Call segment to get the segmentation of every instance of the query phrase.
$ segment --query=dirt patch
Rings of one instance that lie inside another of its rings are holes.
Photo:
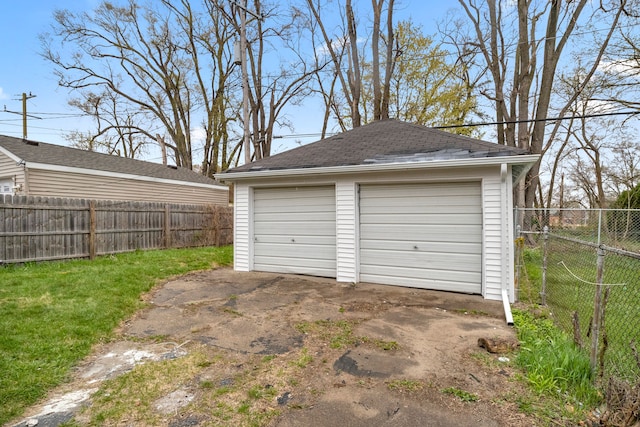
[[[261,273],[237,273],[227,268],[180,277],[156,288],[147,298],[151,306],[125,322],[118,334],[119,340],[97,347],[93,355],[78,368],[72,382],[55,391],[44,404],[32,409],[23,423],[38,421],[40,425],[59,425],[49,420],[74,418],[81,425],[100,419],[105,424],[190,426],[221,425],[312,426],[339,425],[362,426],[503,426],[534,425],[536,421],[517,411],[514,395],[519,387],[508,364],[478,346],[478,338],[514,340],[514,331],[506,325],[501,304],[474,296],[370,284],[344,285],[331,280],[298,276]],[[144,364],[151,367],[157,385],[143,384],[144,375],[129,379]],[[118,412],[118,400],[132,399],[136,401]],[[51,404],[57,400],[65,401],[74,395],[79,397],[63,407]],[[461,395],[474,397],[468,401],[442,390],[459,390]]]

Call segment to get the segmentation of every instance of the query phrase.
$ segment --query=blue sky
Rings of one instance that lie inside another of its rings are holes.
[[[40,47],[39,34],[49,31],[53,18],[53,12],[57,9],[69,9],[73,11],[90,11],[100,3],[98,0],[0,0],[0,116],[0,134],[18,137],[22,136],[22,115],[5,112],[5,105],[7,111],[22,112],[21,93],[36,95],[27,101],[27,112],[40,118],[28,118],[28,137],[35,140],[65,145],[64,135],[75,130],[81,130],[92,127],[89,120],[71,116],[78,114],[66,104],[70,96],[67,90],[58,87],[52,66],[40,56]],[[422,25],[427,33],[433,33],[436,21],[444,17],[447,8],[456,4],[451,2],[416,0],[396,0],[397,10],[395,20],[404,19],[410,16],[416,24]],[[307,120],[300,120],[294,132],[302,134],[320,132],[321,121],[316,124]],[[278,142],[283,140],[274,140],[274,148],[278,151],[289,148],[293,142]],[[370,10],[370,0],[356,0],[353,4],[362,3],[363,9]],[[147,160],[158,160],[153,157]]]

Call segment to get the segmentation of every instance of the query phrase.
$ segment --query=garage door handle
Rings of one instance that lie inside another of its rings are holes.
[[[294,242],[295,244],[295,238],[294,240],[292,237],[291,242]]]
[[[416,245],[414,245],[413,248],[414,250],[418,250],[418,246]]]

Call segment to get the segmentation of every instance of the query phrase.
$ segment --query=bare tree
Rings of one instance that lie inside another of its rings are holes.
[[[225,90],[232,68],[231,49],[228,42],[233,29],[219,14],[221,0],[204,3],[207,14],[195,13],[189,0],[174,1],[164,0],[150,4],[139,4],[134,0],[130,0],[121,7],[105,0],[91,13],[76,14],[66,10],[56,11],[52,35],[42,34],[43,56],[53,64],[61,86],[72,90],[91,90],[108,91],[119,103],[134,107],[153,118],[145,126],[139,125],[136,129],[150,140],[156,140],[158,130],[169,137],[164,139],[178,166],[193,168],[194,149],[193,132],[202,125],[204,137],[204,156],[202,172],[208,176],[229,166],[237,149],[227,147],[229,117],[234,117],[229,97]]]
[[[559,63],[578,28],[594,22],[607,26],[607,30],[597,43],[590,57],[582,83],[564,105],[558,106],[559,116],[565,116],[573,103],[596,71],[622,16],[626,12],[627,0],[612,0],[607,8],[603,3],[589,14],[583,11],[589,2],[585,0],[569,2],[554,0],[547,2],[536,2],[520,0],[513,6],[499,0],[490,0],[482,4],[469,0],[459,0],[467,19],[472,25],[472,34],[457,40],[458,44],[465,47],[461,51],[467,52],[473,49],[482,60],[483,67],[477,73],[489,75],[489,87],[481,93],[493,103],[497,122],[497,139],[499,143],[523,148],[534,154],[542,154],[553,139],[558,130],[559,122],[548,134],[546,122],[552,103]],[[528,173],[524,184],[516,194],[517,205],[533,207],[539,195],[539,183],[540,163],[538,162]],[[546,25],[545,31],[539,31],[538,24]],[[517,22],[514,28],[511,22]],[[511,43],[514,38],[518,43]]]
[[[253,0],[247,24],[247,59],[250,84],[248,94],[251,133],[253,152],[251,157],[255,160],[270,156],[275,126],[294,128],[283,114],[285,107],[301,102],[310,91],[310,82],[323,65],[313,62],[313,57],[304,56],[305,49],[301,48],[302,32],[306,30],[307,23],[297,7],[285,8],[281,5],[266,4],[259,0]],[[238,7],[238,13],[231,16],[236,30],[240,31],[239,14],[248,12]],[[269,68],[270,63],[279,63],[279,68]]]
[[[80,97],[71,99],[68,104],[75,107],[94,120],[96,127],[95,132],[71,132],[66,137],[75,148],[131,158],[138,158],[147,153],[147,146],[151,141],[140,129],[142,124],[148,119],[142,111],[129,109],[127,105],[119,102],[112,92],[107,91],[97,94],[90,91],[82,91]]]

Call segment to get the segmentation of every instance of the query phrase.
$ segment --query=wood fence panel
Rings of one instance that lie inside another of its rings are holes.
[[[186,205],[158,203],[111,201],[0,195],[0,264],[75,258],[92,258],[96,256],[136,250],[158,249],[168,247],[217,246],[231,244],[233,235],[233,211],[231,207],[214,205]]]

